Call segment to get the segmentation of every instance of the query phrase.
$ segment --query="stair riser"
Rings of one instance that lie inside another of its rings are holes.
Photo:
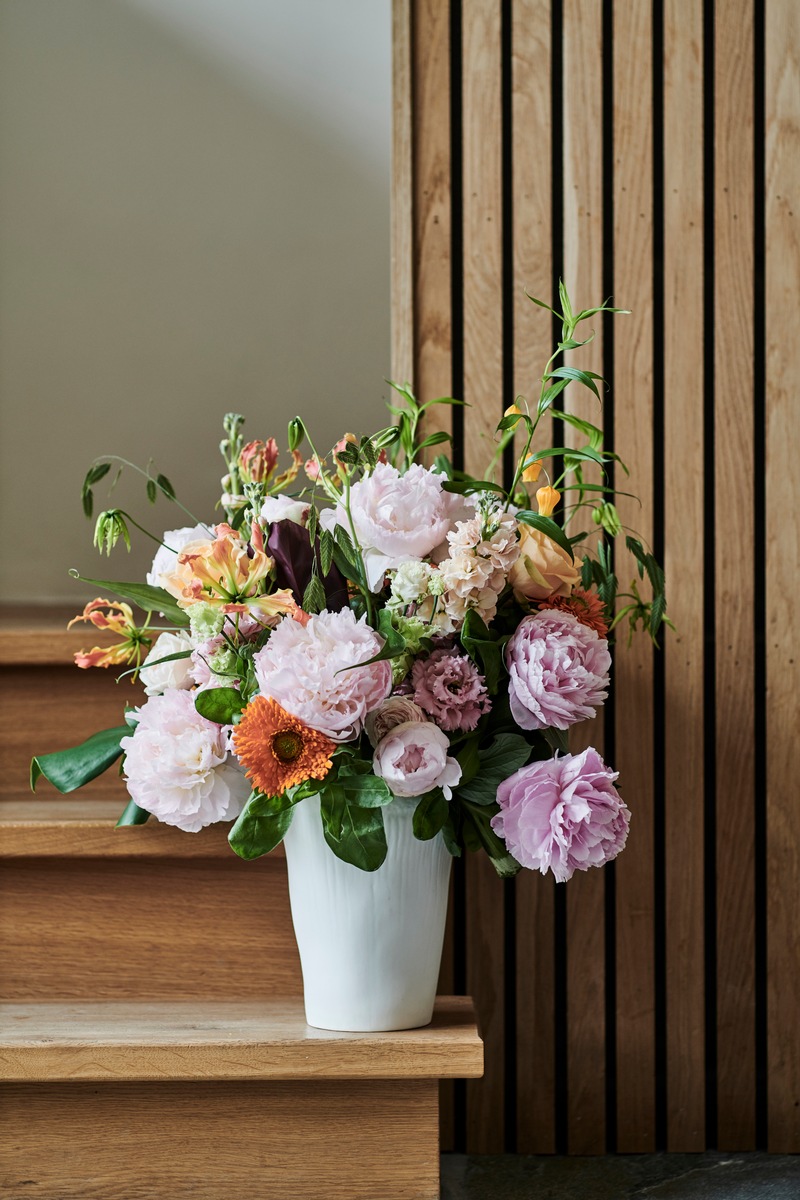
[[[39,1084],[6,1086],[0,1093],[3,1108],[5,1157],[3,1196],[14,1200],[218,1200],[438,1200],[439,1184],[436,1080],[340,1081],[321,1080],[298,1083]]]
[[[5,859],[0,867],[0,991],[8,1000],[254,998],[265,995],[301,995],[302,981],[289,910],[285,859],[277,856],[245,864],[231,853],[228,858],[131,858],[105,859],[33,858]]]

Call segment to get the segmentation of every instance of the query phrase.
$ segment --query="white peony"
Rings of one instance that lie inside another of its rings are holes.
[[[161,575],[175,571],[178,556],[185,546],[194,541],[202,541],[206,542],[213,538],[209,528],[203,525],[197,525],[193,527],[185,527],[174,530],[165,531],[162,540],[165,544],[159,547],[152,564],[151,568],[146,577],[147,584],[154,587],[162,587]]]
[[[129,793],[135,802],[163,822],[194,833],[211,823],[237,818],[250,794],[250,785],[235,759],[228,752],[228,734],[225,728],[206,719],[196,712],[192,693],[174,689],[159,696],[152,696],[137,712],[139,720],[133,735],[122,739],[121,746],[125,755],[124,770]]]
[[[191,669],[192,663],[190,656],[166,662],[158,662],[175,654],[191,653],[193,645],[190,635],[185,630],[173,633],[169,632],[161,634],[149,652],[140,671],[140,678],[145,688],[145,693],[149,696],[159,695],[171,689],[187,689],[192,687]]]
[[[393,795],[403,797],[419,797],[436,787],[441,788],[447,800],[452,799],[452,790],[461,780],[461,768],[456,759],[448,755],[450,745],[447,735],[432,722],[407,721],[394,727],[378,744],[373,759],[374,774],[384,779]]]
[[[267,497],[264,501],[260,513],[261,520],[269,524],[285,520],[290,520],[302,525],[306,524],[310,508],[309,504],[280,493],[279,495]]]

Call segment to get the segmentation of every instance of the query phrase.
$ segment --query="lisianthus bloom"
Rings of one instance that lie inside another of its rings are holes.
[[[137,711],[138,722],[132,735],[122,739],[121,746],[125,755],[124,770],[129,793],[136,803],[162,821],[188,832],[196,832],[210,823],[237,818],[250,792],[244,773],[228,751],[228,734],[225,728],[201,716],[196,710],[192,692],[171,689],[163,695],[153,696]]]
[[[88,651],[77,652],[74,656],[75,664],[82,668],[115,666],[129,664],[139,665],[143,650],[151,645],[151,640],[143,629],[139,629],[135,623],[132,610],[127,603],[97,598],[87,604],[82,612],[68,623],[68,629],[80,621],[85,621],[106,632],[120,637],[122,641],[106,647],[95,647]]]
[[[555,596],[541,602],[538,606],[539,610],[552,609],[569,612],[582,624],[594,630],[602,638],[606,638],[608,631],[608,623],[606,619],[604,605],[597,593],[576,588],[569,597]]]
[[[613,785],[618,775],[605,765],[595,749],[589,748],[579,755],[568,754],[524,766],[499,785],[497,795],[500,811],[490,820],[494,832],[503,839],[510,853],[523,867],[540,870],[543,875],[550,869],[558,882],[567,881],[576,870],[584,871],[593,866],[601,866],[615,858],[625,846],[630,822],[630,812]]]
[[[325,734],[336,742],[351,741],[360,735],[367,714],[379,705],[391,689],[392,673],[388,660],[362,665],[381,651],[384,639],[367,624],[364,616],[358,621],[349,607],[337,612],[326,611],[311,617],[305,625],[295,620],[285,620],[275,629],[266,645],[254,655],[255,676],[261,693],[272,698],[307,725]]]
[[[398,568],[409,559],[422,559],[443,541],[451,523],[451,497],[441,489],[446,477],[415,463],[403,474],[390,464],[378,463],[370,475],[357,481],[350,490],[350,514],[364,557],[370,590],[380,592],[386,571]],[[324,511],[321,518],[323,526],[329,528],[338,523],[349,529],[348,514],[340,503],[335,509]]]
[[[509,673],[509,698],[512,717],[521,728],[528,730],[552,727],[563,730],[575,723],[593,716],[606,697],[611,659],[606,641],[570,613],[552,610],[529,615],[523,619],[506,646],[506,663]]]
[[[580,572],[572,557],[544,533],[523,523],[519,523],[519,554],[509,573],[508,580],[518,598],[541,600],[554,595],[569,595],[580,580]]]
[[[414,701],[443,729],[449,731],[470,731],[475,729],[482,714],[489,711],[491,704],[483,678],[469,657],[444,649],[436,649],[427,658],[414,663],[411,677]]]
[[[433,723],[412,721],[396,725],[378,744],[373,759],[373,773],[385,780],[393,795],[401,797],[415,797],[424,795],[436,787],[441,788],[447,800],[452,799],[452,789],[461,780],[461,768],[456,759],[448,755],[449,741],[445,733]]]
[[[191,673],[192,665],[191,656],[193,645],[190,635],[184,631],[161,633],[149,652],[140,670],[140,678],[145,688],[145,693],[149,696],[161,694],[171,689],[191,689],[193,681]],[[176,658],[175,654],[183,657]]]
[[[178,555],[189,543],[208,540],[210,536],[210,527],[199,524],[193,527],[184,527],[164,532],[161,545],[155,555],[151,568],[146,577],[148,585],[156,587],[161,585],[161,576],[174,571],[177,564]]]
[[[263,534],[259,525],[253,521],[249,541],[225,522],[215,526],[215,540],[190,542],[179,555],[175,571],[160,576],[162,584],[184,609],[199,602],[220,607],[224,613],[252,613],[264,618],[292,612],[296,606],[290,593],[280,591],[267,595],[262,592],[265,579],[273,566],[273,560],[265,552]]]
[[[322,780],[330,770],[336,743],[318,731],[312,729],[286,711],[275,701],[264,696],[256,696],[246,708],[233,736],[234,749],[240,761],[246,768],[246,774],[258,791],[267,796],[277,796],[289,788],[313,779]]]

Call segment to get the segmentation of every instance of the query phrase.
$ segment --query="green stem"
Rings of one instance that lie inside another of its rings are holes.
[[[207,524],[201,521],[175,497],[171,497],[159,483],[157,479],[153,480],[151,475],[138,465],[117,455],[101,455],[96,458],[93,464],[102,461],[113,461],[129,467],[142,475],[148,480],[152,480],[163,494],[175,504],[197,525],[201,525],[210,535],[212,531]]]

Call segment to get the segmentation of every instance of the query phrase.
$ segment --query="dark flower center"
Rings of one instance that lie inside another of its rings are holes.
[[[303,738],[297,731],[285,730],[275,734],[272,739],[272,747],[274,755],[282,762],[292,762],[302,754],[303,748]]]

